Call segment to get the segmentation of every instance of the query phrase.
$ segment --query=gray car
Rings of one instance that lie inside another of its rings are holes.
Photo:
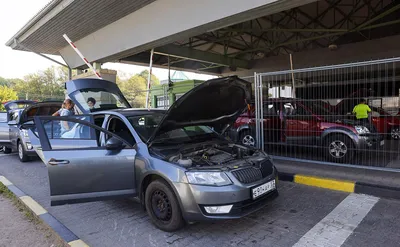
[[[212,129],[231,124],[247,105],[246,103],[251,97],[251,85],[235,76],[210,80],[194,88],[175,102],[168,111],[152,109],[131,109],[128,102],[114,83],[97,79],[80,79],[67,82],[66,87],[70,97],[75,103],[82,114],[71,117],[35,117],[36,130],[29,130],[30,140],[48,169],[51,199],[51,205],[57,205],[126,197],[138,197],[155,225],[165,231],[174,231],[183,227],[185,222],[221,219],[233,219],[242,217],[264,207],[269,200],[277,196],[277,172],[269,156],[260,150],[235,144],[225,139]],[[89,97],[96,98],[96,105],[91,110],[86,102]]]
[[[7,111],[0,113],[0,146],[4,146],[4,153],[10,153],[13,151],[17,151],[20,161],[23,162],[29,161],[31,157],[35,157],[37,155],[30,142],[27,129],[34,127],[33,118],[34,116],[43,115],[50,115],[59,109],[62,103],[58,101],[50,101],[37,103],[33,101],[21,100],[8,102],[4,105]]]

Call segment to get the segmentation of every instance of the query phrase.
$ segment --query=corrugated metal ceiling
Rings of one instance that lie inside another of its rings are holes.
[[[58,54],[58,50],[66,46],[66,42],[62,36],[65,32],[73,41],[78,40],[99,29],[149,4],[155,0],[76,0],[42,26],[31,35],[21,42],[22,45],[36,52],[48,54]],[[23,50],[25,49],[18,46],[14,49]]]

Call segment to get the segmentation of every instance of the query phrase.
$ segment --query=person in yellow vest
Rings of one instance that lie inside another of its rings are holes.
[[[353,112],[356,116],[356,118],[360,123],[365,124],[369,124],[369,114],[371,113],[371,109],[370,108],[367,104],[367,101],[364,99],[362,99],[360,103],[354,107]]]

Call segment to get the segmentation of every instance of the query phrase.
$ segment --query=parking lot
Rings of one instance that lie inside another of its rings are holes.
[[[0,174],[6,177],[27,194],[31,196],[90,246],[294,246],[331,246],[400,246],[397,237],[400,227],[397,223],[400,219],[400,202],[395,200],[381,199],[315,188],[291,183],[281,182],[279,186],[280,196],[260,211],[239,220],[202,223],[198,223],[188,226],[183,230],[173,233],[168,233],[158,230],[150,223],[149,218],[137,202],[132,200],[108,201],[50,207],[47,170],[44,164],[40,161],[21,163],[15,154],[7,155],[1,154],[0,159]]]

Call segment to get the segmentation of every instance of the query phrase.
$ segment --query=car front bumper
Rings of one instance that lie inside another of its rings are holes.
[[[369,149],[378,149],[384,146],[385,143],[383,135],[379,134],[372,133],[370,134],[365,134],[360,136],[358,142],[358,148],[362,150]]]
[[[193,185],[184,183],[175,183],[174,186],[180,199],[182,211],[185,220],[189,222],[222,219],[234,219],[243,217],[256,211],[262,208],[271,200],[278,196],[278,181],[275,173],[274,175],[250,184],[243,184],[237,183],[227,186],[216,187],[210,186]],[[263,184],[270,182],[270,181],[275,180],[275,189],[270,191],[256,199],[252,199],[252,189]],[[204,207],[225,206],[228,205],[233,205],[229,213],[217,214],[207,213]]]

